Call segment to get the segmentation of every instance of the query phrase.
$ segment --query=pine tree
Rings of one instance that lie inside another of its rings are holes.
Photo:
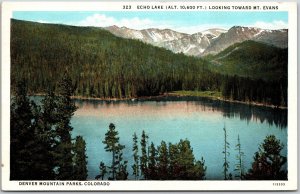
[[[140,173],[139,172],[139,158],[138,151],[139,153],[138,144],[138,139],[136,133],[134,133],[133,138],[133,147],[132,151],[133,151],[134,164],[132,165],[133,173],[134,176],[136,181],[138,178]]]
[[[148,167],[148,158],[147,149],[148,137],[143,129],[141,140],[141,154],[142,154],[140,158],[141,175],[146,179],[148,178],[148,171],[147,173]]]
[[[99,165],[100,174],[95,177],[95,179],[101,178],[102,181],[107,173],[107,169],[105,163],[101,161]]]
[[[205,179],[207,167],[205,165],[205,161],[203,157],[200,159],[202,160],[196,161],[194,168],[194,178],[192,179],[197,180],[203,180]]]
[[[33,180],[53,180],[54,178],[54,166],[51,143],[51,136],[49,132],[50,131],[45,130],[42,114],[41,107],[32,102],[33,116],[34,114],[32,121],[32,125],[34,129],[35,142],[33,143],[36,145],[32,150],[33,155],[31,156],[33,162],[34,160],[34,165],[30,167],[35,173]]]
[[[42,122],[43,131],[42,140],[46,145],[44,149],[44,153],[48,154],[47,161],[44,162],[49,164],[48,165],[48,169],[51,169],[51,174],[47,180],[51,180],[55,179],[54,170],[58,163],[54,160],[57,143],[55,138],[56,136],[56,127],[59,120],[58,116],[57,107],[57,97],[54,92],[50,87],[47,94],[41,102],[42,102],[42,109],[40,121]]]
[[[116,159],[117,168],[116,175],[116,180],[127,180],[128,177],[127,166],[128,161],[124,161],[123,158],[123,153],[121,148],[119,151],[118,149],[116,156],[117,156]]]
[[[81,136],[77,136],[76,139],[74,147],[74,173],[73,171],[74,180],[86,180],[88,175],[87,166],[87,157],[85,153],[86,151],[86,144],[84,140]]]
[[[15,96],[12,100],[11,109],[11,155],[10,153],[11,161],[11,169],[10,180],[48,180],[53,179],[53,166],[49,141],[48,142],[49,137],[43,126],[41,108],[32,101],[30,101],[27,95],[27,82],[23,80],[18,83]]]
[[[155,147],[153,142],[152,141],[149,149],[149,156],[148,171],[147,169],[148,173],[149,179],[153,180],[157,180],[158,179],[157,172],[158,174],[157,169],[157,163],[156,165],[157,157],[157,151]]]
[[[105,139],[106,140],[102,141],[106,146],[105,145],[105,150],[112,153],[112,163],[110,168],[111,170],[112,175],[111,179],[114,180],[116,179],[117,163],[119,163],[121,160],[117,158],[121,156],[117,154],[123,153],[121,152],[125,147],[126,146],[119,144],[119,140],[118,133],[115,129],[115,125],[112,123],[110,123],[109,128],[106,134],[105,135]]]
[[[176,147],[177,151],[174,152],[177,153],[174,158],[176,164],[175,173],[171,176],[173,176],[173,179],[184,180],[200,180],[205,179],[206,168],[204,158],[203,160],[203,156],[200,161],[196,161],[193,152],[193,150],[190,144],[190,141],[186,139],[187,140],[180,140],[180,142],[176,145],[171,147]],[[172,159],[174,157],[168,156]],[[170,146],[169,149],[170,151]]]
[[[58,92],[59,93],[58,100],[57,108],[58,116],[58,121],[56,129],[56,135],[55,139],[57,144],[55,152],[55,158],[58,163],[57,165],[56,172],[57,172],[56,179],[61,180],[72,180],[73,164],[73,153],[72,151],[73,145],[71,141],[71,132],[73,129],[70,124],[70,120],[77,108],[71,98],[75,90],[71,79],[66,72],[64,76],[59,83]]]
[[[55,95],[54,91],[55,90],[50,88],[48,91],[48,92],[42,101],[42,118],[43,122],[44,130],[51,134],[50,139],[52,142],[52,146],[53,146],[55,142],[54,139],[55,133],[54,135],[55,129],[55,128],[59,120],[58,105],[58,97]]]
[[[179,174],[179,178],[182,179],[193,179],[194,177],[194,169],[192,168],[194,164],[195,160],[192,149],[188,140],[180,140],[180,141],[177,146],[179,151],[179,152],[177,160],[181,169],[181,173]]]
[[[178,164],[178,160],[177,160],[179,156],[179,153],[178,146],[175,144],[176,145],[169,143],[168,149],[169,153],[169,175],[170,179],[176,179],[177,176],[178,178],[178,173],[180,170],[180,166]]]
[[[11,110],[10,131],[11,129],[10,159],[11,162],[10,167],[10,180],[27,180],[26,176],[31,175],[31,171],[29,166],[31,162],[31,157],[30,153],[25,152],[27,148],[24,144],[29,140],[33,141],[33,133],[31,125],[31,120],[33,117],[32,109],[31,108],[31,104],[27,96],[27,89],[26,82],[23,80],[17,84],[15,97],[12,99]]]
[[[158,170],[158,175],[159,179],[166,180],[167,180],[169,176],[168,177],[168,173],[169,175],[168,170],[169,159],[167,145],[164,141],[162,141],[160,146],[159,146],[157,150],[158,150],[158,162],[157,166]]]
[[[227,174],[229,169],[229,163],[228,159],[229,151],[228,153],[229,145],[230,145],[228,141],[227,140],[227,132],[225,127],[223,128],[224,132],[224,151],[222,152],[224,155],[224,161],[223,165],[224,171],[224,180],[228,180],[228,178],[229,178]]]
[[[239,134],[238,136],[238,142],[236,146],[236,149],[234,149],[238,152],[236,156],[237,162],[237,164],[235,166],[235,171],[237,171],[237,175],[235,177],[239,179],[240,180],[242,180],[244,177],[244,160],[243,162],[244,153],[242,151],[240,140]]]
[[[259,151],[255,153],[254,157],[254,161],[252,164],[252,168],[251,168],[246,176],[246,179],[255,180],[287,180],[287,171],[281,168],[285,165],[287,161],[286,157],[281,155],[280,153],[283,148],[283,146],[279,140],[273,135],[270,135],[265,138],[263,143],[259,146]]]
[[[85,156],[85,142],[78,140],[74,149],[71,139],[71,134],[72,128],[70,125],[70,120],[76,108],[70,97],[74,88],[70,79],[66,75],[60,83],[59,92],[59,97],[55,96],[53,90],[48,90],[48,93],[41,102],[41,106],[37,105],[27,97],[26,81],[19,82],[15,97],[12,99],[11,112],[11,180],[51,180],[55,179],[62,180],[69,180],[74,179],[74,174],[78,179],[83,180],[87,178],[86,164],[86,160],[82,159],[79,166],[79,156]],[[84,148],[80,147],[79,145],[84,145]],[[72,157],[75,152],[75,158]],[[81,172],[78,168],[80,165]],[[81,178],[78,178],[79,173]]]

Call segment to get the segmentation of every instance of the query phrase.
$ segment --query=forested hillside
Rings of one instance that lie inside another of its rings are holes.
[[[232,75],[237,75],[245,77],[250,77],[256,79],[261,78],[265,80],[274,80],[287,77],[287,72],[288,50],[286,49],[278,48],[270,45],[249,40],[241,43],[237,43],[229,47],[223,51],[209,59],[212,61],[210,68],[212,71],[219,72],[223,74]]]
[[[12,92],[18,80],[24,77],[27,81],[30,94],[45,93],[49,87],[55,87],[55,83],[67,73],[76,85],[75,95],[79,96],[109,98],[130,98],[142,96],[152,96],[171,91],[182,90],[205,91],[220,91],[224,98],[236,100],[261,102],[262,103],[286,106],[287,98],[287,84],[286,77],[276,80],[266,80],[250,78],[235,76],[228,76],[209,70],[211,66],[207,60],[173,53],[165,49],[152,46],[137,40],[120,38],[101,28],[89,27],[80,27],[51,24],[45,24],[21,21],[12,19],[11,24],[11,78]],[[241,58],[241,63],[245,60]]]
[[[43,92],[67,71],[75,82],[77,86],[76,95],[96,97],[130,97],[154,95],[168,91],[185,89],[190,90],[199,89],[203,90],[212,89],[217,89],[219,78],[218,76],[204,69],[204,60],[198,59],[181,55],[176,55],[171,52],[164,49],[148,45],[139,41],[119,38],[104,30],[98,28],[84,27],[76,27],[59,25],[43,24],[12,20],[12,25],[11,32],[12,36],[11,47],[12,71],[12,84],[14,85],[19,77],[24,77],[29,80],[30,93]]]

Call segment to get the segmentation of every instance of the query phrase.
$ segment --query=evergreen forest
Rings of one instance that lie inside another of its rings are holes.
[[[162,48],[152,46],[137,40],[120,38],[103,29],[94,27],[80,27],[52,24],[44,24],[11,19],[11,80],[12,90],[20,78],[28,81],[28,93],[33,94],[46,94],[49,87],[54,87],[58,79],[62,79],[66,70],[77,87],[73,96],[84,97],[95,97],[105,99],[118,98],[134,98],[146,96],[155,96],[174,91],[209,91],[220,92],[223,99],[263,103],[263,104],[287,107],[287,50],[274,47],[251,41],[237,45],[244,48],[241,52],[235,53],[234,57],[226,58],[226,53],[231,52],[235,45],[216,55],[203,58],[199,58],[177,54]],[[217,67],[220,62],[224,63],[222,68]]]

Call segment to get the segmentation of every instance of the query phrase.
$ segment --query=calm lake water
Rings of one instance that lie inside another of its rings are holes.
[[[274,134],[283,143],[284,147],[282,154],[287,156],[287,110],[280,110],[271,108],[251,106],[218,101],[209,100],[201,98],[189,98],[169,97],[149,100],[120,101],[76,100],[76,105],[79,107],[71,121],[73,128],[72,136],[82,135],[87,144],[88,168],[88,178],[92,179],[99,174],[99,165],[100,161],[104,161],[107,165],[111,165],[111,153],[105,152],[103,141],[110,123],[114,123],[119,133],[120,143],[126,146],[124,150],[124,159],[128,161],[129,178],[133,178],[131,166],[133,162],[132,151],[132,136],[135,131],[140,139],[143,129],[149,136],[149,142],[153,142],[157,146],[163,140],[167,142],[176,143],[183,139],[188,139],[191,143],[195,157],[199,161],[203,156],[207,167],[206,178],[209,180],[222,180],[223,176],[222,172],[223,158],[224,134],[223,127],[226,126],[230,147],[229,152],[230,172],[235,175],[234,167],[237,162],[235,158],[237,153],[235,147],[239,134],[243,152],[245,153],[244,162],[246,169],[250,168],[253,157],[259,146],[267,135]]]

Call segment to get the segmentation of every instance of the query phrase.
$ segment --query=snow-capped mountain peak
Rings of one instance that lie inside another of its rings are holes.
[[[288,35],[287,30],[274,30],[262,29],[254,27],[234,26],[233,27],[229,29],[226,33],[220,34],[207,48],[203,53],[202,55],[212,54],[216,54],[220,52],[230,46],[236,43],[242,42],[248,40],[252,40],[269,44],[273,45],[277,47],[285,48],[289,45],[287,45],[288,41],[287,36]]]
[[[111,26],[104,28],[109,31],[115,35],[124,38],[137,39],[150,44],[168,49],[175,53],[183,53],[187,55],[200,56],[210,54],[216,54],[235,43],[241,42],[247,40],[253,40],[270,44],[274,45],[278,47],[287,48],[287,30],[284,29],[280,30],[274,30],[262,29],[254,27],[234,26],[228,30],[218,28],[214,28],[206,30],[196,33],[192,34],[188,34],[175,31],[171,29],[165,29],[151,28],[140,30],[131,29],[124,26],[122,27],[114,26]]]

